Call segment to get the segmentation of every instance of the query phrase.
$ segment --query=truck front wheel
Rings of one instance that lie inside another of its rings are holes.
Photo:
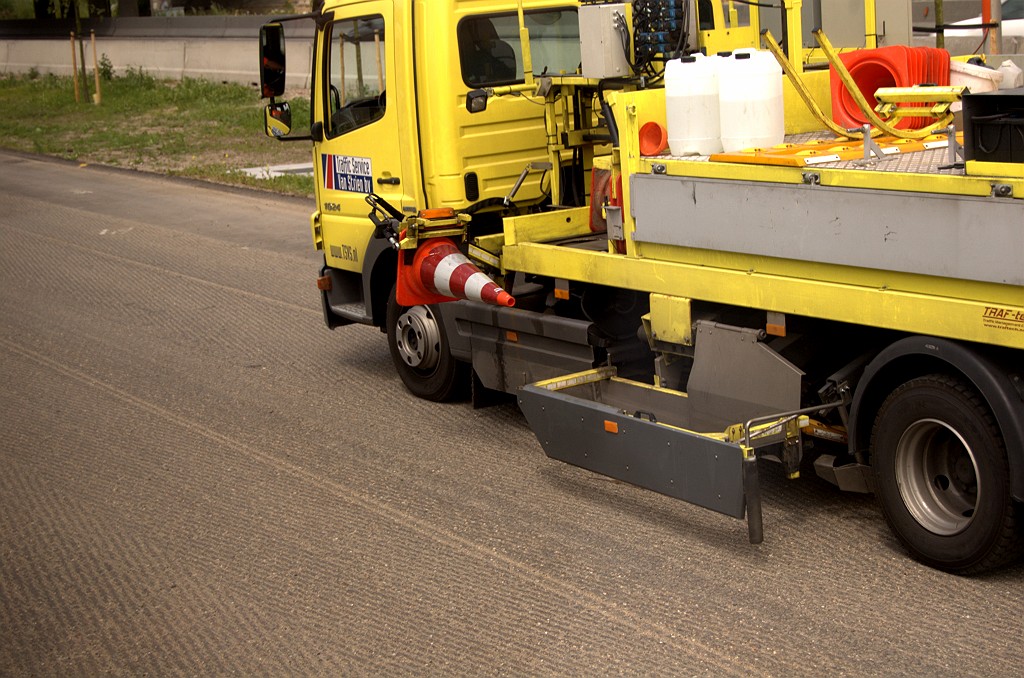
[[[420,398],[440,402],[450,401],[462,397],[469,378],[469,367],[451,355],[443,323],[437,315],[436,307],[422,306],[405,307],[398,304],[393,288],[388,303],[386,323],[386,329],[391,357],[404,384],[411,393]]]
[[[1019,552],[1018,508],[1012,500],[1006,451],[998,426],[980,396],[966,382],[944,375],[936,374],[913,379],[894,390],[879,409],[872,433],[872,464],[878,498],[890,528],[915,558],[933,567],[964,574],[988,570],[1012,560]]]

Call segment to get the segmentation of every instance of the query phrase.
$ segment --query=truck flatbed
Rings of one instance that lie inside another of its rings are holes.
[[[530,221],[556,225],[544,215],[507,219],[502,263],[510,270],[595,282],[736,305],[1004,346],[1024,349],[1024,323],[1005,320],[1024,315],[1024,271],[1019,263],[1024,253],[1024,178],[968,175],[962,168],[941,169],[950,162],[946,136],[929,141],[935,147],[887,155],[885,160],[843,159],[802,166],[725,161],[705,156],[641,156],[637,130],[656,116],[630,115],[629,110],[663,112],[663,95],[656,91],[617,93],[612,102],[623,127],[621,156],[628,187],[624,187],[627,253],[580,256],[555,245],[558,234]],[[822,131],[786,137],[788,143],[802,146],[835,138]],[[563,226],[561,237],[584,234],[585,212]]]

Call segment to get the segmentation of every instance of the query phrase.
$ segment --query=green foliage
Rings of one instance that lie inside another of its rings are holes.
[[[26,18],[20,16],[13,0],[0,0],[0,20],[8,20],[20,18]]]
[[[33,0],[0,0],[0,20],[22,20],[35,18],[33,8]]]
[[[81,87],[81,102],[76,104],[72,78],[47,75],[0,77],[0,110],[5,110],[5,133],[0,139],[0,146],[16,150],[57,156],[82,162],[113,165],[235,184],[250,185],[291,194],[312,195],[312,181],[307,177],[283,177],[279,180],[255,180],[237,171],[243,168],[310,161],[310,145],[303,143],[281,143],[264,135],[262,106],[255,89],[241,85],[212,83],[204,80],[161,81],[139,68],[127,68],[122,75],[115,76],[111,67],[111,78],[102,86],[102,105],[91,104],[92,80]],[[309,101],[293,100],[293,114],[299,128],[309,115]]]
[[[286,0],[278,2],[276,7],[268,8],[264,3],[255,11],[248,9],[245,2],[227,2],[223,3],[211,2],[208,10],[195,7],[187,9],[187,13],[199,15],[242,15],[265,14],[294,14],[298,12],[292,3]]]
[[[146,73],[142,67],[128,66],[123,77],[124,83],[127,87],[147,90],[151,90],[155,88],[157,83],[156,79],[152,76]]]
[[[372,85],[364,83],[361,85],[354,83],[345,87],[345,93],[346,101],[351,101],[379,95],[381,93],[375,83]]]
[[[103,53],[99,59],[98,68],[101,79],[108,82],[112,80],[114,76],[114,68],[112,63],[107,54]]]

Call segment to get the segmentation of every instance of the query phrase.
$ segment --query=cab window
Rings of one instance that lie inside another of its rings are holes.
[[[524,80],[523,63],[519,38],[519,23],[517,14],[466,17],[459,22],[457,30],[462,78],[465,84],[472,87],[488,86],[520,82]],[[560,9],[527,12],[524,17],[530,36],[531,56],[535,73],[576,73],[580,63],[579,32],[578,18],[575,9]]]
[[[330,33],[327,82],[329,89],[325,97],[327,109],[327,137],[335,137],[367,125],[383,117],[386,108],[385,93],[385,41],[384,20],[379,14],[333,22],[328,29]]]

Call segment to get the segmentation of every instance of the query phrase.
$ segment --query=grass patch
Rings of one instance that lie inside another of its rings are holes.
[[[238,172],[241,168],[309,162],[312,148],[305,142],[283,143],[264,136],[262,106],[255,88],[232,84],[215,84],[203,80],[159,81],[140,70],[131,70],[102,84],[102,105],[93,105],[83,89],[81,103],[76,103],[72,78],[33,74],[0,77],[0,109],[5,112],[5,129],[0,141],[2,148],[54,156],[85,163],[94,163],[196,178],[220,183],[258,187],[295,195],[312,196],[313,186],[311,178],[292,176],[260,181]],[[293,98],[293,119],[300,128],[309,115],[308,100]]]

